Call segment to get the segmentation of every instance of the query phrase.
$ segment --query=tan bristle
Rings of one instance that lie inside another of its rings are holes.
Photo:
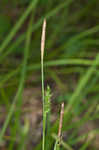
[[[45,43],[45,39],[46,27],[46,19],[44,19],[42,30],[41,43],[41,59],[43,60],[44,53]]]

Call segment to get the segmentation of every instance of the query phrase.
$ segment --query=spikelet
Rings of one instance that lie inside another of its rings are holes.
[[[52,95],[51,94],[51,90],[49,86],[47,86],[47,88],[45,92],[45,106],[44,106],[45,108],[44,111],[46,115],[50,110],[50,102],[51,104],[50,100]]]
[[[42,30],[41,43],[41,60],[43,60],[44,54],[45,43],[45,39],[46,27],[46,19],[44,19]]]
[[[61,135],[62,125],[63,121],[64,109],[64,101],[61,105],[60,120],[59,125],[58,136],[60,139]]]

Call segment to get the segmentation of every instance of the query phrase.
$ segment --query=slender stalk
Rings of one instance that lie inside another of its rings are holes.
[[[45,137],[46,123],[46,113],[44,113],[45,111],[44,107],[45,109],[44,105],[45,106],[44,90],[44,65],[43,67],[44,61],[43,63],[44,53],[45,42],[45,38],[46,24],[46,20],[44,19],[42,30],[41,44],[41,73],[42,87],[42,93],[43,107],[43,137],[42,146],[42,150],[46,149],[45,148]]]

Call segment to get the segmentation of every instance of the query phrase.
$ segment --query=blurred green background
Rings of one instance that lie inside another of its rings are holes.
[[[0,149],[13,150],[14,148],[18,150],[25,149],[29,150],[34,149],[38,150],[42,147],[38,139],[34,145],[32,135],[27,137],[29,130],[34,127],[30,126],[27,133],[27,123],[22,126],[22,116],[24,116],[24,112],[22,110],[25,104],[27,109],[25,113],[29,111],[30,107],[29,102],[30,97],[26,95],[22,97],[22,94],[31,91],[32,98],[37,99],[38,105],[33,104],[36,108],[37,112],[40,108],[38,106],[41,101],[41,86],[40,63],[40,51],[41,35],[43,19],[47,19],[46,39],[44,60],[45,86],[49,83],[52,93],[52,116],[58,117],[60,107],[60,103],[64,101],[66,106],[65,110],[63,128],[64,135],[63,138],[63,143],[61,149],[74,150],[99,150],[99,145],[97,141],[99,141],[99,91],[99,70],[98,72],[99,64],[99,1],[97,0],[50,0],[9,0],[1,0],[0,3],[0,118]],[[53,143],[55,140],[52,136],[53,132],[57,134],[57,122],[54,121],[53,126],[49,132],[50,136],[46,137],[51,141],[47,144],[47,150],[53,149]],[[37,131],[33,133],[36,137]],[[27,146],[29,142],[29,147]]]

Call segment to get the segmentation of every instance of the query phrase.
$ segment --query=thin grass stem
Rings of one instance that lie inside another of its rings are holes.
[[[42,150],[46,149],[45,148],[45,137],[46,123],[46,114],[44,112],[45,111],[44,107],[45,103],[44,92],[44,64],[43,66],[44,62],[43,63],[44,56],[44,52],[45,42],[45,38],[46,24],[46,20],[44,19],[42,30],[41,44],[41,74],[42,88],[42,94],[43,106],[43,137],[42,146]]]

